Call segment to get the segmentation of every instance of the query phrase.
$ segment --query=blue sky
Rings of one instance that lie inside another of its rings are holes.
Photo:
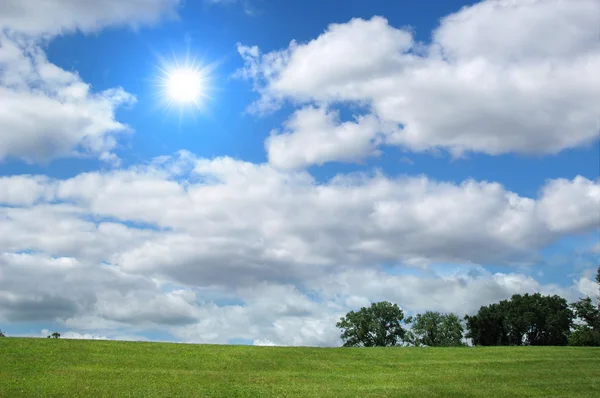
[[[29,0],[0,8],[0,88],[6,101],[0,114],[0,274],[0,327],[10,334],[40,335],[44,329],[59,330],[69,336],[292,345],[338,345],[335,320],[349,310],[377,299],[397,302],[409,313],[431,309],[464,313],[516,293],[535,291],[561,294],[571,299],[590,293],[591,272],[600,260],[600,156],[597,67],[600,63],[600,46],[593,32],[600,16],[598,1],[584,0],[574,5],[556,0],[538,0],[516,5],[494,0],[428,2],[340,1],[204,1],[150,0],[140,10],[134,1],[123,0],[121,8],[110,5],[75,6],[56,0],[45,15]],[[179,103],[166,108],[161,59],[183,63],[187,54],[206,67],[207,97],[200,107]],[[74,8],[59,15],[60,6]]]

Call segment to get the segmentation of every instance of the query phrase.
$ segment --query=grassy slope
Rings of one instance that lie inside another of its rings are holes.
[[[161,397],[185,396],[190,397],[213,396],[229,397],[244,396],[328,396],[337,397],[352,396],[393,397],[452,396],[512,397],[525,396],[600,397],[600,348],[462,348],[414,349],[408,348],[344,349],[288,348],[196,345],[70,340],[6,338],[0,340],[0,397],[39,396],[85,397],[90,396]]]

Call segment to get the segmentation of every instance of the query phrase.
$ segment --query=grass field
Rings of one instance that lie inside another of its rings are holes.
[[[14,338],[2,338],[0,342],[0,397],[77,397],[100,396],[147,397],[245,397],[296,396],[367,397],[421,397],[428,396],[451,397],[514,397],[518,396],[563,397],[600,397],[600,348],[546,348],[528,347],[472,348],[353,348],[294,348],[227,346]]]

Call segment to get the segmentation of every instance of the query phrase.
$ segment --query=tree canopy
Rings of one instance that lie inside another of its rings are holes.
[[[417,314],[414,318],[409,319],[412,323],[411,329],[408,333],[408,338],[409,342],[416,346],[429,346],[433,347],[440,346],[459,346],[463,345],[462,341],[463,335],[463,326],[459,317],[454,314],[444,314],[437,312],[428,311],[423,314]]]
[[[473,341],[473,345],[567,345],[574,316],[565,299],[558,296],[543,296],[539,293],[534,294],[515,295],[509,300],[504,300],[498,303],[481,307],[477,314],[472,316],[466,316],[468,335]]]
[[[384,301],[385,302],[372,303],[370,307],[363,307],[358,311],[350,311],[335,325],[342,330],[341,338],[344,342],[344,347],[363,347],[386,346],[394,346],[402,342],[407,331],[402,327],[401,323],[404,318],[404,314],[397,304],[391,304],[390,302]]]

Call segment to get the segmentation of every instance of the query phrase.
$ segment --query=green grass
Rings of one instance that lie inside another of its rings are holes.
[[[423,397],[428,396],[451,397],[600,397],[600,349],[590,348],[519,347],[479,348],[372,348],[368,349],[322,348],[288,348],[202,345],[12,338],[2,338],[0,342],[0,397],[88,397],[92,396],[113,397],[268,397],[272,396],[369,397]]]

